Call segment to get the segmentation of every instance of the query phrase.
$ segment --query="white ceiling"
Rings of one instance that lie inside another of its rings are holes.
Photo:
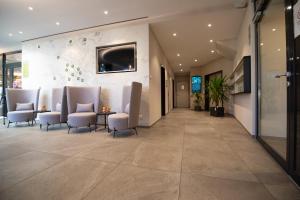
[[[231,39],[236,36],[243,16],[244,10],[232,8],[234,3],[241,0],[125,0],[23,0],[0,0],[0,52],[17,49],[21,47],[21,41],[54,34],[100,25],[144,17],[149,17],[149,22],[153,22],[152,26],[170,62],[175,66],[180,62],[186,66],[191,66],[194,58],[198,58],[201,65],[217,57],[209,54],[211,47],[208,41],[211,38],[217,40]],[[207,24],[212,23],[213,27],[208,31]],[[179,35],[175,38],[171,37],[174,31]],[[181,58],[176,57],[177,52],[181,52]],[[28,10],[28,6],[33,6],[33,11]],[[108,15],[103,14],[105,10],[109,11]],[[55,25],[56,21],[60,22],[60,26]],[[23,34],[18,33],[20,30]],[[11,32],[13,36],[9,36]]]
[[[175,72],[179,72],[181,68],[185,71],[189,71],[190,67],[203,65],[228,53],[229,49],[224,53],[225,48],[220,49],[220,45],[231,44],[227,46],[232,46],[232,44],[235,40],[239,32],[242,21],[245,13],[245,9],[237,9],[232,6],[227,7],[219,7],[219,9],[203,11],[183,16],[177,16],[172,19],[153,23],[151,27],[175,71]],[[213,24],[211,28],[207,27],[209,23]],[[215,50],[215,53],[211,54],[211,50]],[[176,33],[176,38],[171,34]],[[215,42],[210,43],[211,38]],[[180,57],[176,56],[179,52]],[[197,58],[197,62],[193,61]],[[182,63],[182,67],[178,65]]]

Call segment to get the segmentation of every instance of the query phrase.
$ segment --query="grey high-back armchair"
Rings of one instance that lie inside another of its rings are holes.
[[[7,106],[8,114],[7,112],[8,126],[6,127],[9,127],[10,123],[17,122],[24,122],[24,121],[28,122],[32,121],[32,124],[36,114],[33,112],[38,110],[39,98],[40,89],[13,89],[8,88],[6,91],[7,102]]]
[[[132,82],[131,89],[130,101],[127,105],[124,111],[124,113],[120,113],[109,115],[108,120],[108,125],[110,130],[113,130],[113,136],[115,137],[116,132],[122,130],[130,129],[134,129],[137,135],[137,128],[139,120],[139,116],[141,100],[142,88],[142,84],[137,82]]]
[[[68,132],[69,134],[70,129],[74,127],[76,128],[79,127],[85,127],[85,126],[89,127],[91,132],[91,125],[94,125],[96,130],[96,128],[97,116],[96,116],[99,111],[100,103],[100,98],[101,88],[99,87],[80,87],[68,86],[67,89],[67,94],[68,116],[68,121],[67,121],[69,129]]]
[[[54,88],[52,89],[51,100],[51,112],[40,113],[38,117],[39,117],[40,125],[40,129],[42,129],[42,126],[45,125],[47,126],[47,132],[50,125],[57,124],[66,123],[67,121],[67,117],[68,113],[67,108],[67,102],[66,87],[63,88]]]

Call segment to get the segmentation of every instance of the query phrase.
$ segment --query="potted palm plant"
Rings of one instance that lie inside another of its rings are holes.
[[[196,92],[192,94],[192,95],[194,99],[193,101],[194,105],[194,110],[197,111],[201,111],[201,105],[203,101],[202,94],[200,92]]]
[[[224,116],[224,101],[228,100],[228,95],[230,88],[227,82],[227,80],[226,76],[224,77],[216,77],[209,81],[208,88],[209,92],[209,96],[210,100],[214,105],[214,107],[211,107],[210,110],[210,114],[211,116],[222,117]]]

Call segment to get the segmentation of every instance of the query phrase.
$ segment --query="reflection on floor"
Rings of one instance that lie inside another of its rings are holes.
[[[261,136],[262,139],[274,150],[284,159],[286,159],[287,142],[287,139],[282,137],[265,136]]]
[[[249,136],[241,126],[232,118],[214,118],[203,112],[195,112],[187,110],[175,110],[150,128],[139,128],[139,136],[113,138],[104,132],[99,131],[95,133],[79,133],[67,134],[67,129],[58,129],[47,132],[40,131],[38,127],[16,127],[8,129],[0,127],[0,199],[39,199],[94,199],[117,200],[154,199],[173,200],[177,199],[194,200],[204,199],[221,200],[249,200],[300,199],[299,191],[279,166],[253,138]]]

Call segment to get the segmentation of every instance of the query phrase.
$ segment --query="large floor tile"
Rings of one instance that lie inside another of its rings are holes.
[[[141,143],[129,156],[124,162],[125,163],[130,164],[136,166],[147,167],[147,168],[163,170],[176,172],[180,172],[181,166],[182,148],[180,147],[172,147],[156,145],[148,143]]]
[[[266,185],[266,187],[276,200],[300,200],[300,195],[299,190],[294,184],[290,183],[284,183],[286,184],[274,185]]]
[[[29,148],[26,148],[16,143],[13,143],[9,144],[0,144],[0,162],[7,159],[12,158],[12,157],[20,155],[28,152],[31,151]]]
[[[231,149],[229,145],[224,141],[220,139],[204,137],[200,137],[192,135],[185,135],[184,143],[184,147],[186,148],[190,148],[200,150],[204,150],[224,152],[231,152]]]
[[[28,179],[12,187],[4,192],[0,193],[0,199],[40,200],[42,199],[45,200],[57,199],[72,200],[81,199],[87,195],[93,188],[99,182],[106,176],[115,168],[115,165],[97,161],[84,159],[80,158],[71,158],[59,164],[44,171],[39,174]]]
[[[254,174],[250,171],[245,163],[236,155],[231,152],[226,152],[207,150],[201,150],[189,148],[185,148],[183,154],[182,171],[188,173],[197,173],[209,176],[223,178],[227,178],[237,180],[242,180],[256,182],[258,181]]]
[[[263,153],[259,154],[257,153],[248,152],[244,152],[240,151],[242,152],[237,152],[242,160],[245,162],[250,170],[255,173],[279,173],[283,171],[283,170],[275,161],[270,155]]]
[[[132,153],[139,143],[138,141],[116,142],[118,141],[107,141],[100,144],[102,145],[99,144],[95,147],[89,150],[81,152],[81,153],[77,155],[80,157],[97,160],[102,161],[106,161],[110,162],[119,163],[125,159],[131,153]]]
[[[179,200],[197,200],[201,199],[206,200],[275,200],[266,188],[265,188],[263,184],[251,182],[230,180],[227,179],[213,178],[197,174],[181,174],[180,196]]]
[[[89,193],[86,199],[88,200],[92,200],[96,199],[101,200],[114,200],[118,199],[127,200],[138,200],[142,199],[149,200],[178,200],[180,174],[176,173],[172,173],[146,169],[142,168],[123,165],[117,166],[117,168]]]
[[[62,161],[65,157],[60,155],[38,152],[29,152],[0,162],[0,191],[9,187],[17,183],[38,173]]]

